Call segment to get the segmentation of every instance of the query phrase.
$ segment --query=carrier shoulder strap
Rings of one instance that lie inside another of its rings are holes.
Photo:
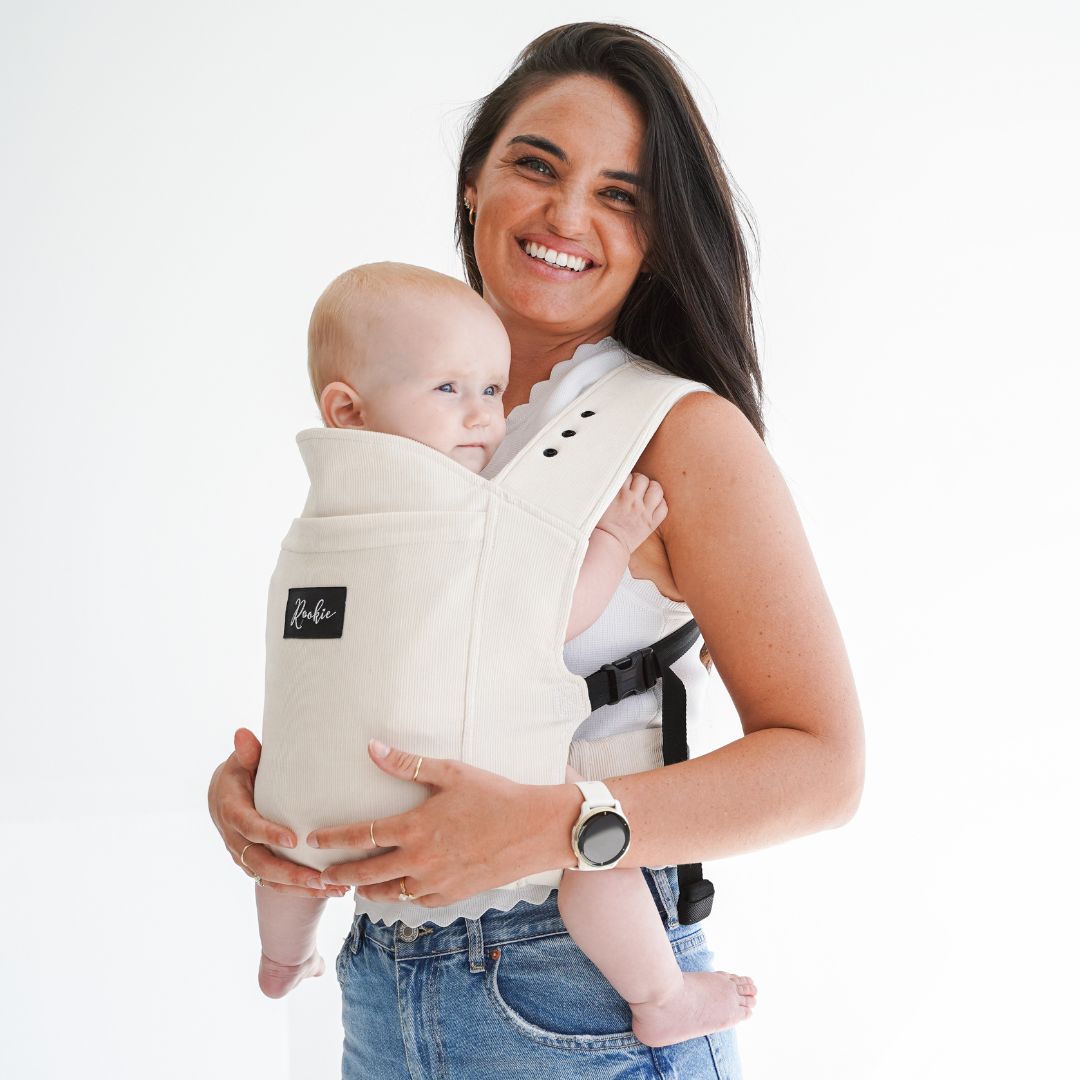
[[[601,376],[539,429],[496,476],[493,482],[508,493],[518,495],[584,537],[589,535],[673,405],[682,397],[694,391],[713,391],[706,385],[677,377],[626,354],[628,361]]]

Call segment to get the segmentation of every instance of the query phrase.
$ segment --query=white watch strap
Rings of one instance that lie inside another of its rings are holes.
[[[576,785],[581,791],[584,801],[582,811],[588,811],[596,808],[609,807],[621,810],[618,802],[611,793],[605,784],[599,781],[577,781]]]

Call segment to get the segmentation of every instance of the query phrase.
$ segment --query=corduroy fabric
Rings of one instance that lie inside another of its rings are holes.
[[[266,688],[262,755],[254,792],[259,813],[293,827],[301,838],[313,827],[392,816],[420,803],[424,788],[389,777],[370,763],[365,747],[371,736],[429,757],[457,758],[525,783],[562,783],[572,735],[590,713],[585,682],[565,666],[563,644],[572,596],[590,533],[672,405],[688,392],[710,389],[640,362],[614,344],[608,370],[536,431],[493,479],[479,476],[433,449],[403,437],[352,429],[309,429],[296,437],[312,483],[306,505],[284,540],[268,595]],[[342,638],[309,641],[281,637],[289,588],[345,586],[348,595]],[[539,903],[560,877],[557,871],[442,909],[356,902],[371,915],[441,923],[526,900]],[[280,855],[320,868],[367,853],[312,850],[302,843],[297,849],[275,849]],[[598,754],[602,776],[641,768],[640,737],[620,769],[616,738]]]

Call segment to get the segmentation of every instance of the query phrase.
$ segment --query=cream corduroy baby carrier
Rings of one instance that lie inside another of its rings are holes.
[[[304,509],[284,538],[268,596],[263,749],[255,785],[255,804],[263,816],[292,827],[300,839],[297,849],[272,848],[277,855],[321,869],[371,852],[311,849],[302,840],[312,828],[393,816],[421,803],[425,788],[389,776],[370,762],[366,747],[370,737],[427,757],[459,759],[525,784],[563,783],[570,739],[591,710],[586,683],[563,663],[563,650],[573,593],[591,533],[673,404],[687,393],[710,389],[628,356],[627,361],[602,376],[544,426],[493,479],[483,478],[434,449],[404,437],[353,429],[308,429],[296,436],[312,484]],[[561,870],[507,884],[558,884]]]

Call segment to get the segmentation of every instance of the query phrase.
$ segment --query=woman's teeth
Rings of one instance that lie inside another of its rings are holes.
[[[564,268],[578,272],[582,271],[591,264],[585,259],[547,248],[532,242],[524,244],[524,250],[528,255],[546,262],[550,265]]]

